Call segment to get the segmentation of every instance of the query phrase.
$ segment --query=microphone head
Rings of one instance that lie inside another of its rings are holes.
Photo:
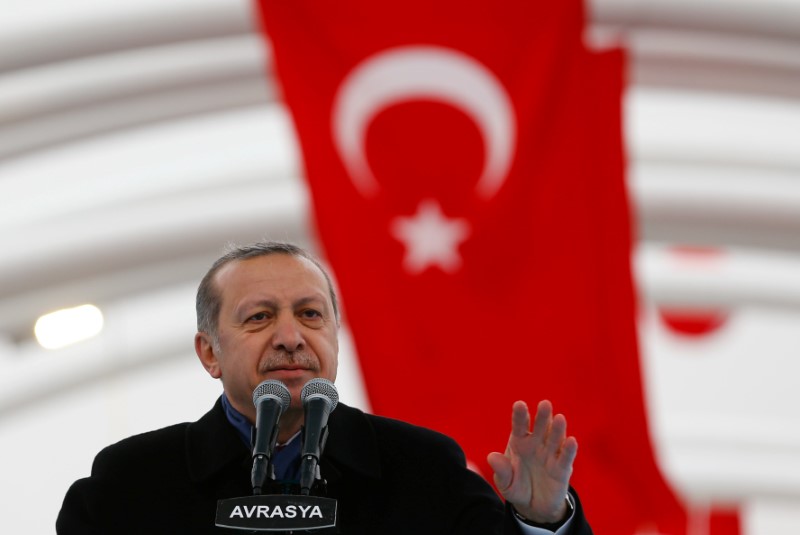
[[[322,378],[314,378],[307,382],[302,389],[301,394],[301,400],[304,407],[308,399],[319,398],[326,399],[329,403],[330,407],[329,412],[333,411],[338,403],[338,392],[334,384],[329,380]]]
[[[291,402],[291,395],[288,389],[284,383],[278,380],[271,379],[264,381],[257,386],[253,393],[253,402],[257,409],[260,400],[267,396],[278,400],[281,408],[281,414],[287,410]]]

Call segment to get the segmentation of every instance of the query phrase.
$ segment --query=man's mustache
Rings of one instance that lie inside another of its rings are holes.
[[[269,354],[263,364],[266,371],[270,371],[278,369],[293,368],[303,368],[311,370],[318,370],[318,360],[314,354],[306,351],[296,352],[291,352],[281,351]]]

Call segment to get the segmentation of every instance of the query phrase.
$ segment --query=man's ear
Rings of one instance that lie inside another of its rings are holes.
[[[211,377],[216,379],[220,379],[222,374],[218,359],[211,336],[207,333],[203,332],[197,332],[195,336],[195,350],[198,357],[204,367]]]

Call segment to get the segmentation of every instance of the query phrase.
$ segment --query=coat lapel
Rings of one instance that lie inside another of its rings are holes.
[[[208,479],[227,468],[233,463],[240,464],[249,458],[247,449],[226,417],[220,400],[218,399],[214,407],[199,420],[189,425],[186,432],[186,447],[189,476],[193,482],[200,482]]]
[[[375,432],[366,415],[361,411],[339,403],[329,419],[329,437],[320,464],[320,469],[326,479],[330,482],[334,481],[340,477],[342,468],[353,471],[367,477],[377,479],[381,477],[380,458]]]

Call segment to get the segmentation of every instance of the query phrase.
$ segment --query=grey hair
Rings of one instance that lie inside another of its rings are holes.
[[[211,335],[213,342],[217,344],[217,335],[218,321],[221,304],[221,296],[218,289],[214,283],[214,277],[221,268],[231,262],[275,254],[283,254],[306,259],[312,262],[322,273],[327,283],[336,321],[339,323],[339,312],[337,298],[329,275],[316,257],[301,247],[289,243],[268,241],[244,246],[235,246],[215,261],[201,281],[197,291],[196,302],[197,330]]]

